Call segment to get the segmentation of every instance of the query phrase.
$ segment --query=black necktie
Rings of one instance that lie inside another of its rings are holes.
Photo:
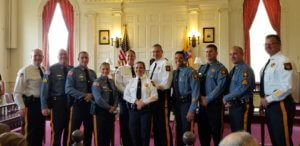
[[[155,69],[156,69],[157,63],[155,63],[153,70],[151,74],[150,79],[152,80]]]
[[[43,78],[43,72],[40,66],[38,67],[41,78]]]
[[[261,98],[264,98],[265,97],[264,86],[264,78],[265,70],[270,62],[270,59],[269,59],[264,68],[262,74],[260,81],[260,94]]]
[[[132,77],[135,78],[136,76],[134,69],[134,67],[132,65],[131,68]]]
[[[200,90],[201,89],[200,91],[203,96],[206,96],[206,89],[205,91],[206,86],[205,88],[206,80],[207,73],[210,67],[210,64],[207,64],[205,70],[203,74],[203,76],[201,80]]]
[[[63,67],[64,77],[66,77],[68,72],[67,67],[68,66],[65,66]]]
[[[141,98],[141,80],[139,77],[137,87],[136,97],[139,101]]]
[[[87,86],[88,89],[87,90],[88,93],[91,93],[91,83],[89,75],[88,69],[85,68],[84,70],[86,78],[87,82],[86,80]]]
[[[234,74],[236,67],[234,66],[232,70],[231,69],[229,76],[230,74],[230,78],[232,78]]]
[[[180,70],[179,68],[176,72],[175,76],[175,80],[174,87],[175,88],[174,92],[176,97],[182,96],[180,95],[179,86],[179,80]]]

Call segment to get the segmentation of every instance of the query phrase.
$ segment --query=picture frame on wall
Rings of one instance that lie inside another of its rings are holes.
[[[214,43],[215,41],[215,28],[213,27],[204,27],[203,30],[203,43]]]
[[[109,30],[99,30],[99,44],[102,45],[109,45],[110,43],[110,34]]]

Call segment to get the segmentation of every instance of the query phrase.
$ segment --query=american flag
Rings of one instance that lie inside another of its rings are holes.
[[[129,44],[129,40],[127,30],[127,25],[125,25],[124,31],[123,38],[120,51],[119,50],[118,61],[118,65],[121,66],[125,65],[127,63],[126,58],[126,53],[130,48]]]

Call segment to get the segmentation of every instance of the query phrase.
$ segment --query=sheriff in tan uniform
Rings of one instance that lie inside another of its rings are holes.
[[[45,124],[45,119],[41,112],[40,91],[40,87],[42,80],[43,74],[45,70],[41,65],[43,58],[42,51],[39,49],[35,49],[32,54],[32,59],[33,63],[20,69],[18,73],[14,90],[14,97],[17,104],[20,110],[20,112],[24,117],[24,134],[29,146],[42,146],[42,142],[44,134]]]

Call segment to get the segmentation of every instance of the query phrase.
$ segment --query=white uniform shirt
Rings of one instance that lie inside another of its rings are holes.
[[[122,93],[124,93],[125,88],[126,86],[129,82],[129,80],[133,78],[132,75],[131,66],[127,64],[127,65],[119,67],[116,72],[115,77],[115,84],[118,90]]]
[[[148,104],[157,100],[158,99],[158,95],[157,90],[154,84],[155,83],[152,83],[150,79],[149,80],[146,76],[142,76],[144,77],[141,77],[141,83],[142,87],[141,96],[141,100],[146,104]],[[134,104],[134,103],[137,99],[136,97],[137,91],[138,77],[134,78],[132,78],[127,85],[124,91],[124,100],[125,100],[130,103]]]
[[[279,52],[278,53],[270,57],[270,62],[266,68],[265,70],[264,77],[264,87],[265,95],[267,96],[266,99],[269,103],[276,101],[280,101],[284,99],[286,99],[284,98],[292,93],[293,70],[294,70],[292,64],[287,57],[286,57]],[[260,73],[262,76],[263,67]]]
[[[31,96],[31,95],[37,98],[40,97],[40,88],[42,81],[42,79],[40,75],[40,70],[39,72],[38,66],[32,65],[28,65],[19,70],[18,74],[17,75],[16,83],[14,89],[14,98],[20,110],[21,109],[25,108],[25,107],[22,95]],[[41,65],[41,68],[43,72],[45,71],[43,67]]]
[[[149,74],[149,79],[151,76],[152,72],[154,73],[153,74],[152,80],[154,81],[157,88],[158,89],[165,90],[170,88],[171,86],[173,76],[172,71],[172,67],[170,63],[164,58],[160,58],[162,59],[156,60],[151,64]],[[156,68],[155,65],[155,63],[156,64]],[[155,70],[154,68],[155,67]]]

